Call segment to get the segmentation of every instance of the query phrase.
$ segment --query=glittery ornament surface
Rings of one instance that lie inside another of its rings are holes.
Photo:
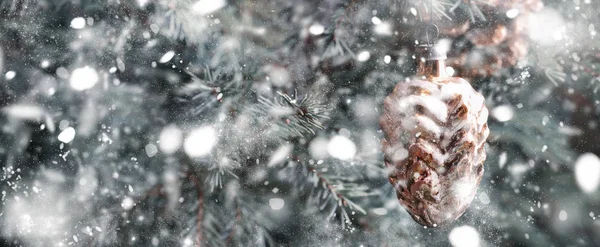
[[[489,132],[487,125],[488,111],[484,104],[484,97],[475,91],[468,82],[460,78],[446,78],[429,81],[418,79],[398,84],[384,102],[384,113],[380,119],[380,124],[385,134],[383,145],[386,166],[390,169],[389,180],[395,188],[400,202],[418,223],[428,226],[440,226],[453,221],[462,215],[472,201],[483,174],[483,165],[486,157],[484,144]]]

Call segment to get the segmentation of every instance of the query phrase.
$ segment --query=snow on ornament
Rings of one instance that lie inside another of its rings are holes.
[[[85,66],[85,67],[74,69],[70,77],[70,86],[77,91],[81,91],[86,90],[91,88],[99,81],[99,77],[95,69]]]
[[[395,187],[400,204],[404,206],[415,221],[426,226],[439,226],[452,222],[463,214],[472,201],[483,174],[483,166],[486,156],[484,145],[489,133],[487,125],[488,112],[482,95],[475,91],[468,82],[461,78],[449,77],[446,73],[444,60],[446,57],[444,52],[431,45],[418,46],[418,75],[410,81],[398,83],[391,94],[384,101],[384,112],[380,119],[380,124],[385,136],[382,143],[386,166],[390,168],[389,181]]]
[[[192,131],[185,140],[183,146],[185,152],[188,156],[193,157],[201,157],[209,154],[212,149],[217,141],[217,134],[214,128],[210,126],[204,126],[199,128]]]
[[[581,190],[587,193],[591,193],[595,192],[600,184],[600,158],[592,153],[585,153],[578,157],[575,163],[575,175],[576,181]]]

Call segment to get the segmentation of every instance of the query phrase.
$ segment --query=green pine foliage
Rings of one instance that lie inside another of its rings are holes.
[[[472,85],[486,97],[490,129],[484,178],[469,210],[451,226],[427,229],[415,223],[398,202],[394,188],[389,184],[380,147],[381,134],[378,123],[383,100],[393,87],[414,75],[414,48],[431,16],[434,24],[465,18],[476,26],[509,18],[505,11],[489,16],[497,1],[340,0],[262,1],[225,0],[17,0],[0,2],[0,243],[4,246],[477,246],[600,246],[598,191],[582,186],[579,158],[585,153],[600,154],[599,109],[600,58],[597,39],[600,26],[597,1],[544,1],[545,8],[531,17],[529,54],[513,66],[504,67],[492,76],[470,78]],[[449,37],[440,34],[441,42],[451,42],[456,52],[476,50],[464,35]],[[588,182],[599,176],[594,160],[588,162]],[[553,31],[550,35],[535,30]]]

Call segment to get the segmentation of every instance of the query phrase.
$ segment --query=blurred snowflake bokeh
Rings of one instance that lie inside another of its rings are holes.
[[[3,0],[0,9],[0,246],[493,246],[600,246],[600,127],[600,43],[598,39],[600,1],[589,0],[301,0]],[[469,208],[457,221],[441,227],[424,227],[416,223],[399,202],[385,167],[378,119],[383,111],[383,100],[395,86],[416,75],[415,48],[431,23],[439,28],[437,44],[448,52],[446,73],[467,79],[483,97],[490,112],[484,176]]]

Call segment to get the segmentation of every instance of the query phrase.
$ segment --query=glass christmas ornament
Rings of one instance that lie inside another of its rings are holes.
[[[483,174],[486,155],[484,144],[489,133],[487,125],[488,111],[484,104],[484,97],[473,89],[467,81],[461,78],[449,76],[446,72],[445,53],[432,45],[417,46],[417,74],[411,81],[398,83],[394,89],[384,101],[384,112],[380,119],[380,125],[385,135],[382,145],[386,165],[389,169],[389,180],[396,190],[398,199],[415,221],[426,226],[440,226],[455,220],[463,214],[472,201]]]

